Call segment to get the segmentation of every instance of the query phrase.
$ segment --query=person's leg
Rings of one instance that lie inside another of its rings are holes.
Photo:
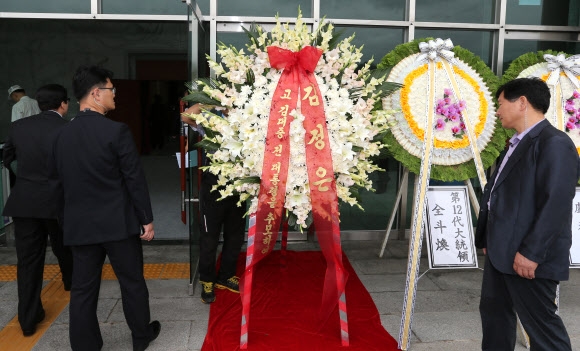
[[[148,344],[151,337],[151,331],[149,327],[150,319],[149,292],[143,274],[143,256],[141,240],[138,235],[134,235],[124,240],[113,242],[109,242],[103,244],[120,285],[123,309],[126,321],[132,333],[133,347]]]
[[[506,286],[503,274],[495,269],[491,263],[488,256],[486,256],[483,277],[480,304],[479,308],[482,322],[483,339],[482,337],[482,351],[513,351],[515,346],[516,338],[516,329],[517,321],[516,316],[509,293]]]
[[[103,263],[105,258],[105,251],[99,244],[91,245],[75,246],[71,247],[73,258],[73,269],[71,294],[69,308],[70,312],[69,329],[69,335],[72,351],[86,351],[101,350],[103,343],[97,316],[97,309]]]
[[[211,184],[203,183],[200,190],[201,213],[200,228],[200,256],[199,269],[201,282],[209,282],[214,283],[216,279],[216,256],[219,243],[219,238],[224,220],[223,213],[223,205],[222,201],[217,201],[220,195],[215,192],[211,192]]]
[[[72,282],[72,253],[70,247],[64,245],[62,228],[56,219],[45,219],[44,225],[49,235],[52,251],[57,258],[60,269],[65,290],[70,290]]]
[[[558,282],[547,279],[526,279],[514,275],[506,278],[507,287],[513,299],[515,309],[524,327],[530,338],[530,351],[571,351],[571,345],[569,337],[565,327],[559,315],[556,314],[557,307],[555,301]]]
[[[42,229],[41,220],[30,218],[20,218],[14,217],[15,231],[15,243],[17,259],[18,314],[19,323],[24,333],[34,333],[38,322],[43,313],[43,308],[41,300],[41,295],[43,279],[43,272],[46,248],[47,244],[47,235]]]
[[[244,217],[246,210],[245,204],[240,207],[236,206],[237,198],[223,200],[226,207],[224,226],[224,243],[222,249],[222,254],[220,264],[220,269],[217,277],[218,281],[224,281],[236,275],[238,261],[240,253],[244,240],[246,221]]]

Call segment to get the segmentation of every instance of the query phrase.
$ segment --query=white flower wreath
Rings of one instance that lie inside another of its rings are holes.
[[[222,198],[239,193],[241,202],[251,199],[250,213],[254,213],[258,207],[259,180],[262,173],[265,145],[272,99],[282,72],[271,67],[266,47],[273,46],[297,52],[307,46],[313,46],[323,51],[314,72],[323,99],[327,128],[331,146],[332,160],[338,198],[344,202],[360,207],[357,197],[359,188],[372,189],[372,181],[367,177],[370,173],[381,169],[370,160],[383,148],[382,138],[387,130],[391,112],[383,109],[380,103],[382,97],[398,88],[397,84],[384,82],[388,70],[370,71],[371,60],[361,67],[362,48],[357,48],[351,44],[354,35],[339,42],[334,38],[332,23],[322,23],[316,32],[311,33],[299,14],[294,26],[278,22],[270,33],[256,25],[246,31],[252,40],[247,46],[248,54],[231,46],[219,43],[217,53],[221,58],[221,63],[208,58],[210,67],[215,74],[216,79],[200,79],[190,87],[190,95],[183,100],[205,104],[202,114],[189,116],[205,129],[205,138],[198,145],[213,152],[208,154],[211,164],[205,168],[218,176],[218,187]],[[290,149],[289,166],[284,207],[289,211],[291,225],[307,228],[311,221],[310,213],[312,208],[306,163],[304,118],[299,105],[288,113],[290,123]],[[227,110],[227,118],[209,112],[213,107]]]

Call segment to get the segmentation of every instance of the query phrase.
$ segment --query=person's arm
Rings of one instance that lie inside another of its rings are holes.
[[[12,137],[12,132],[13,128],[11,128],[8,138],[5,143],[3,147],[2,154],[2,158],[4,166],[5,167],[12,170],[11,166],[12,162],[16,160],[16,157],[15,148],[12,141],[13,135]]]
[[[181,120],[185,123],[193,127],[193,128],[197,128],[197,126],[196,121],[189,117],[189,115],[194,114],[200,114],[202,105],[198,103],[186,109],[181,115]]]
[[[12,109],[11,122],[14,122],[22,118],[23,116],[23,112],[18,104],[15,104]]]
[[[117,141],[117,151],[119,159],[119,167],[133,207],[141,225],[144,226],[151,225],[150,230],[151,235],[153,235],[153,217],[148,188],[145,176],[135,144],[131,133],[127,125],[121,124]],[[144,228],[147,235],[149,236],[147,229]]]

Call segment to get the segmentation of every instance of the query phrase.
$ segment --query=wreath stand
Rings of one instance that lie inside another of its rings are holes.
[[[399,188],[396,195],[394,207],[389,220],[378,256],[382,259],[386,246],[399,206],[404,190],[408,185],[409,169],[404,167]],[[468,192],[470,201],[477,218],[479,214],[479,202],[471,182],[468,178],[464,182],[468,189]],[[408,275],[411,270],[419,269],[419,261],[414,262],[415,266],[411,262],[413,257],[420,257],[421,253],[422,245],[417,245],[413,251],[414,252],[409,251],[409,264]],[[530,347],[529,337],[525,331],[518,316],[517,321],[518,326],[517,333],[522,344],[529,350]],[[405,329],[411,331],[411,323],[407,324],[409,325],[401,324],[401,335]],[[559,286],[558,284],[556,302],[559,310]],[[415,180],[414,189],[417,189],[419,179],[418,176]],[[414,208],[412,209],[413,217],[412,222],[414,221],[416,213]],[[402,324],[405,320],[405,312],[404,306],[403,311]],[[400,334],[399,345],[402,346],[402,342]],[[412,312],[409,321],[412,321]],[[401,347],[402,350],[407,350],[407,348]],[[418,240],[422,241],[422,237]],[[416,280],[418,281],[422,275]]]
[[[254,246],[256,231],[256,215],[254,212],[249,218],[248,241],[246,253],[246,266],[243,285],[244,291],[242,299],[242,312],[240,342],[240,349],[245,351],[248,347],[248,332],[249,318],[253,272],[252,260],[253,260],[255,246]],[[349,347],[349,338],[347,312],[345,294],[344,290],[338,300],[341,335],[341,342],[343,347]],[[286,258],[288,231],[288,220],[285,218],[282,225],[281,252],[281,266],[283,270],[286,266]],[[333,230],[332,239],[335,246],[339,248],[340,254],[342,255],[340,236],[340,231],[336,228],[338,230]],[[338,279],[343,279],[343,275],[339,273],[339,267],[336,266]],[[344,285],[344,280],[337,281],[338,286]],[[342,256],[340,260],[342,263]]]

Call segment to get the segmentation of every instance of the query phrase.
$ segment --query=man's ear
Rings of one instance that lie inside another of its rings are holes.
[[[525,96],[521,96],[518,100],[520,104],[520,110],[525,110],[527,109],[528,101],[526,97]]]

